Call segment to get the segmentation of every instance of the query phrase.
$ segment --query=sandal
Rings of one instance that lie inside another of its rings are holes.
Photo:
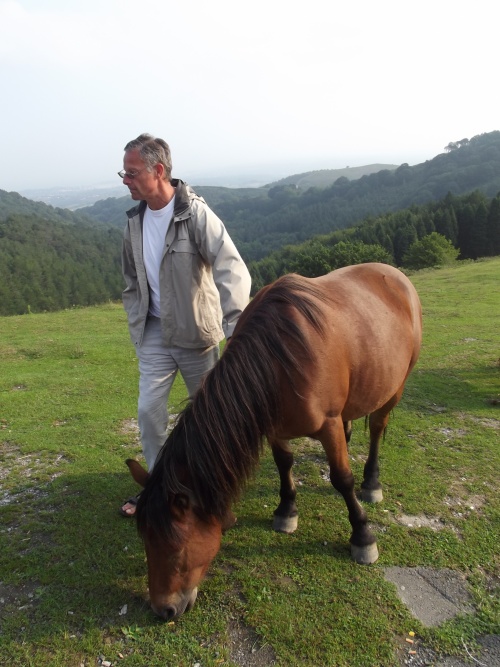
[[[135,509],[137,505],[138,497],[134,496],[127,499],[120,508],[119,512],[123,517],[128,518],[133,518],[135,515]],[[132,506],[128,511],[124,509],[124,506],[128,504]]]

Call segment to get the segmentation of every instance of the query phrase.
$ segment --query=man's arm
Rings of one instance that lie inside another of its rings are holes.
[[[226,339],[230,338],[241,314],[248,304],[250,296],[251,280],[250,274],[234,243],[230,237],[223,223],[213,211],[203,202],[197,201],[193,203],[195,240],[204,259],[212,268],[212,272],[215,284],[219,292],[223,318],[222,325]]]

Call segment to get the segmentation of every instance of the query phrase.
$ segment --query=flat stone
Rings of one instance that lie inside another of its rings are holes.
[[[465,578],[455,571],[446,568],[438,569],[419,567],[412,568],[394,567],[384,569],[385,579],[396,585],[397,593],[401,600],[409,609],[412,614],[426,627],[435,627],[459,614],[473,613],[474,609],[471,604],[470,597],[465,585]]]

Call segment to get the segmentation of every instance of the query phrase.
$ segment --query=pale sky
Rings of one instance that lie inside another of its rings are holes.
[[[124,144],[144,131],[165,139],[171,146],[175,176],[202,185],[204,180],[228,173],[281,171],[283,176],[316,169],[358,166],[377,162],[418,164],[443,152],[447,143],[500,129],[500,105],[498,31],[500,8],[497,0],[307,0],[182,0],[0,0],[0,189],[17,191],[29,188],[120,184],[116,173],[122,166]]]

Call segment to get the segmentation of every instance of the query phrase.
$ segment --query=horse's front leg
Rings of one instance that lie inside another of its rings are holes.
[[[291,471],[293,464],[293,456],[288,440],[271,439],[269,443],[272,449],[273,457],[277,467],[280,479],[280,502],[274,513],[273,524],[273,529],[279,532],[288,533],[292,533],[297,529],[298,521],[298,513],[295,501],[296,495],[296,490]]]
[[[378,551],[375,538],[368,526],[367,515],[355,496],[354,489],[354,478],[349,464],[345,429],[341,418],[327,419],[322,428],[315,436],[322,442],[330,465],[330,479],[333,486],[343,497],[347,507],[352,530],[350,541],[351,545],[351,554],[354,560],[361,564],[369,564],[375,562],[378,558]]]

